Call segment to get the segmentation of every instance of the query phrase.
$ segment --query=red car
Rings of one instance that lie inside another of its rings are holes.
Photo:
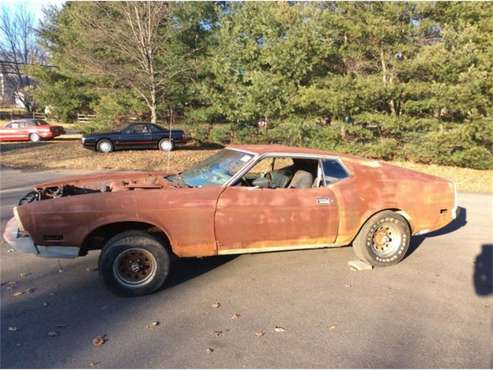
[[[40,119],[20,119],[11,121],[0,129],[0,141],[27,141],[38,142],[41,140],[49,140],[66,133],[62,126],[51,125],[45,121]]]

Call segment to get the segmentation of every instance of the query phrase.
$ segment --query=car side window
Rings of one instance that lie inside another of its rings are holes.
[[[148,133],[149,131],[147,127],[147,125],[141,124],[139,125],[137,125],[133,126],[133,132],[136,133]]]
[[[10,128],[16,128],[14,129],[20,128],[20,124],[18,123],[11,123],[10,126]]]
[[[165,131],[162,128],[157,125],[153,124],[149,124],[148,126],[151,132],[160,132]]]
[[[321,172],[318,159],[306,158],[281,157],[271,157],[263,158],[258,162],[245,174],[241,178],[234,186],[255,187],[266,189],[306,189],[319,187],[321,176]]]
[[[349,176],[347,172],[338,160],[334,159],[325,159],[321,162],[323,162],[323,168],[325,184],[327,185],[336,182],[345,178]]]

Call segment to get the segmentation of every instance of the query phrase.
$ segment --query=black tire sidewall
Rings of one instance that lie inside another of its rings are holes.
[[[388,266],[396,264],[402,260],[405,256],[409,247],[411,236],[410,229],[408,224],[404,217],[394,212],[386,211],[373,216],[365,225],[358,236],[353,246],[355,249],[356,255],[374,266]],[[383,222],[392,222],[399,230],[401,234],[401,242],[398,249],[391,255],[386,257],[381,257],[376,254],[372,248],[373,236]]]
[[[151,236],[141,236],[140,233],[135,236],[129,236],[111,241],[107,244],[101,253],[99,260],[99,273],[106,286],[114,293],[121,296],[139,296],[152,293],[159,289],[164,283],[169,274],[170,266],[170,257],[168,252],[162,244]],[[156,272],[153,278],[143,286],[135,287],[129,287],[120,283],[114,274],[113,268],[113,264],[118,255],[127,250],[135,247],[144,249],[151,253],[156,260]]]

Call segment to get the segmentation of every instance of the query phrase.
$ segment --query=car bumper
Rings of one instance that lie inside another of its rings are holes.
[[[32,254],[44,257],[59,258],[73,258],[79,255],[79,247],[63,246],[43,246],[35,245],[31,237],[25,233],[21,232],[19,226],[17,219],[13,216],[7,223],[3,236],[4,240],[13,248],[18,251],[23,253]]]

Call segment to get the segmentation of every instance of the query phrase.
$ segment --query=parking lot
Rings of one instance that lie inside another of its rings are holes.
[[[491,353],[493,295],[491,291],[493,195],[460,193],[461,214],[455,222],[444,229],[427,236],[413,238],[410,254],[398,266],[359,272],[349,270],[347,262],[354,258],[351,248],[329,249],[182,260],[177,263],[173,274],[164,289],[153,295],[139,298],[119,298],[108,292],[100,282],[96,271],[98,252],[76,260],[43,259],[11,251],[3,240],[0,247],[1,277],[1,367],[137,368],[158,367],[184,368],[329,367],[345,368],[352,367],[426,367],[454,367],[487,368],[493,365]],[[1,169],[1,220],[2,230],[17,200],[35,183],[77,171],[29,171]],[[94,346],[92,340],[101,335],[107,340],[102,346]]]

